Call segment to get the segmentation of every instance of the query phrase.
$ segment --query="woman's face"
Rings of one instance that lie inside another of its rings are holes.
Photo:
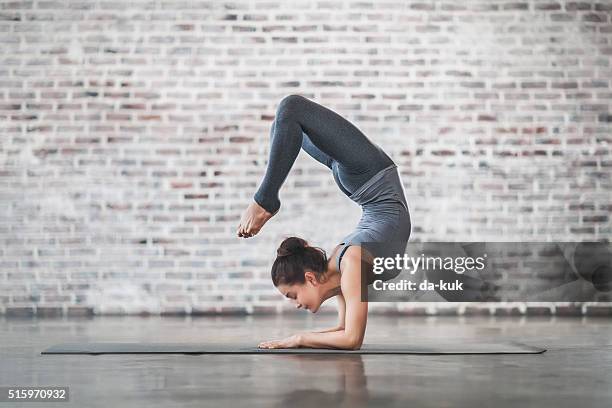
[[[284,284],[280,284],[276,287],[283,295],[291,300],[295,304],[298,309],[306,309],[313,313],[317,312],[322,302],[321,285],[316,278],[316,275],[312,272],[307,271],[305,274],[306,283],[288,285]]]

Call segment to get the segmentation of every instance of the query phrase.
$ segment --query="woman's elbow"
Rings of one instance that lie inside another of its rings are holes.
[[[358,350],[362,347],[363,340],[362,338],[350,337],[349,338],[346,345],[348,350]]]

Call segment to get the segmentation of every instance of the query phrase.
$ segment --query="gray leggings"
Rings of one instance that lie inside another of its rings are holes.
[[[271,142],[269,158],[265,175],[254,197],[255,201],[270,213],[274,213],[280,208],[279,191],[296,159],[301,148],[318,161],[331,169],[333,165],[337,166],[338,186],[348,197],[378,172],[393,163],[392,159],[349,121],[333,111],[302,96],[290,95],[282,99],[277,109],[276,116],[271,128]]]

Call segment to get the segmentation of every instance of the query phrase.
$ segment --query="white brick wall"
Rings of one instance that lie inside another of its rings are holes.
[[[282,237],[295,233],[328,250],[357,223],[361,210],[338,190],[329,171],[302,152],[281,192],[282,210],[257,236],[245,241],[234,236],[240,214],[250,200],[265,170],[270,126],[278,101],[287,94],[303,94],[345,115],[399,163],[412,213],[414,241],[505,241],[602,240],[611,236],[612,12],[612,1],[365,1],[142,1],[0,1],[0,313],[20,314],[169,312],[192,313],[279,311],[289,307],[272,286],[268,271]]]

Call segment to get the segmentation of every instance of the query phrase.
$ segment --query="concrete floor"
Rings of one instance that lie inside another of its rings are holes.
[[[366,338],[368,343],[421,344],[434,342],[438,339],[462,341],[487,340],[515,340],[549,349],[542,355],[430,356],[401,355],[327,356],[305,355],[204,355],[196,356],[174,355],[76,355],[40,355],[40,351],[55,343],[101,341],[186,342],[256,342],[305,330],[325,327],[333,323],[334,316],[299,315],[295,317],[178,318],[100,317],[89,319],[0,319],[0,386],[70,386],[70,403],[18,403],[11,406],[26,407],[56,406],[93,407],[260,407],[282,406],[305,407],[344,406],[439,407],[510,406],[533,407],[612,407],[612,321],[603,318],[397,317],[370,316]],[[12,405],[0,402],[0,408]]]

